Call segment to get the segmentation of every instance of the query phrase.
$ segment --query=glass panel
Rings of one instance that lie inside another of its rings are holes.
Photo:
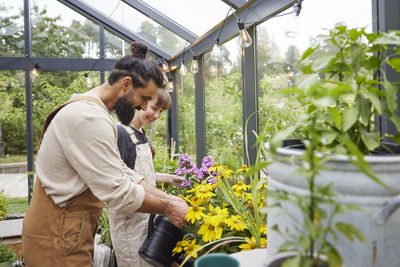
[[[217,61],[211,61],[210,53],[205,54],[205,86],[206,120],[206,145],[207,155],[213,156],[217,162],[222,163],[232,169],[236,169],[243,163],[243,137],[242,104],[241,75],[241,51],[238,36],[222,46],[221,47],[221,58]]]
[[[66,6],[57,1],[47,0],[38,0],[33,2],[31,10],[32,30],[32,55],[39,57],[60,57],[83,58],[95,58],[99,57],[99,29],[98,25],[87,19]]]
[[[130,43],[126,41],[115,35],[107,30],[105,30],[105,57],[107,58],[118,59],[126,55],[127,55],[131,54],[130,47]]]
[[[270,96],[279,89],[294,86],[299,83],[301,77],[298,76],[299,70],[296,69],[295,64],[300,58],[303,52],[315,41],[315,37],[319,34],[328,34],[327,29],[331,28],[337,23],[345,24],[350,27],[367,27],[367,32],[372,32],[371,2],[366,3],[362,0],[347,1],[343,0],[332,1],[324,0],[309,0],[303,2],[303,6],[300,14],[296,21],[292,15],[287,15],[273,18],[257,26],[257,62],[259,93],[259,109],[260,133],[270,136],[287,124],[295,122],[302,113],[302,111],[295,108],[293,104],[283,100],[279,102],[274,101]],[[289,38],[285,33],[294,29],[295,31],[295,38]],[[293,10],[289,9],[280,14],[284,14]],[[354,16],[354,10],[357,10],[357,16]],[[293,135],[299,135],[298,132]]]
[[[119,0],[107,1],[101,1],[101,3],[97,0],[84,0],[84,2],[106,15],[133,32],[148,42],[156,46],[170,55],[174,55],[182,49],[185,44],[184,40],[162,26],[156,23],[133,8]]]
[[[183,2],[180,0],[171,0],[167,1],[161,0],[146,0],[146,3],[153,7],[155,9],[189,30],[198,36],[200,36],[204,34],[224,19],[230,7],[219,0],[204,0],[200,1],[194,0],[187,0]]]
[[[187,74],[183,76],[180,73],[180,67],[177,71],[178,75],[176,80],[177,84],[178,113],[179,151],[181,153],[188,153],[194,163],[196,162],[196,151],[195,120],[195,107],[194,84],[194,74],[190,71],[190,67],[191,61],[185,64],[187,70]]]
[[[24,46],[24,29],[23,6],[23,1],[0,1],[0,56],[23,56],[25,47]]]

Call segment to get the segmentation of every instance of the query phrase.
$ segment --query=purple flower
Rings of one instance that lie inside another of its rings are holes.
[[[191,179],[190,178],[188,179],[184,179],[181,184],[180,186],[183,187],[191,187]]]

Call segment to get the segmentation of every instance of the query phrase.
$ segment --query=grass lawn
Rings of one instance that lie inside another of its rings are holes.
[[[11,155],[3,157],[0,157],[0,164],[10,163],[14,163],[25,162],[27,161],[27,155],[25,154],[21,155]]]
[[[28,198],[8,198],[7,201],[7,214],[13,214],[24,213],[27,211],[28,207]]]

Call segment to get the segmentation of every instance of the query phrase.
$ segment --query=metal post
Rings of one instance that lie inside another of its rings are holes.
[[[196,163],[198,168],[200,168],[202,163],[202,159],[206,156],[206,127],[205,104],[205,87],[203,67],[204,65],[204,55],[198,56],[199,70],[195,75],[195,117],[196,139]]]
[[[250,166],[255,164],[257,156],[256,137],[253,132],[258,133],[259,125],[258,114],[257,112],[258,108],[257,75],[256,52],[256,27],[253,25],[247,29],[253,41],[249,47],[243,48],[242,59],[242,83],[243,119],[243,143],[244,163]]]
[[[26,110],[26,121],[27,143],[27,167],[28,189],[28,206],[32,197],[34,178],[34,172],[33,149],[33,137],[32,114],[32,100],[31,83],[30,70],[26,70],[25,74]],[[30,58],[31,56],[31,36],[30,13],[30,0],[24,0],[24,31],[25,53],[25,57]]]
[[[372,10],[373,32],[387,32],[390,30],[400,29],[400,21],[399,17],[400,11],[400,1],[396,0],[372,0]],[[379,128],[382,136],[386,133],[395,134],[397,133],[396,127],[389,121],[381,116],[377,118],[375,126]],[[400,73],[396,72],[390,67],[385,64],[382,68],[386,75],[387,80],[394,82],[400,82]],[[400,91],[399,89],[397,99],[399,107],[400,105]]]
[[[104,29],[104,25],[100,24],[99,27],[99,39],[100,45],[100,59],[104,59],[105,57],[105,46],[104,42],[105,38]],[[105,81],[105,71],[100,71],[100,84],[103,84]]]
[[[173,81],[174,86],[174,90],[170,94],[172,99],[172,103],[171,107],[168,111],[167,126],[167,136],[168,140],[167,141],[169,148],[169,152],[171,155],[171,147],[172,143],[171,141],[172,139],[175,143],[175,153],[180,150],[179,149],[178,128],[178,109],[177,92],[176,71],[171,71],[170,74]]]

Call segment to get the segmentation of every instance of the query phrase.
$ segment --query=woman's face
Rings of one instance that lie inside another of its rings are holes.
[[[155,98],[154,96],[148,103],[147,108],[148,109],[144,110],[137,111],[139,116],[139,120],[142,125],[146,125],[147,126],[161,117],[161,113],[163,112],[163,108],[159,107],[156,106],[157,100],[156,96]]]

